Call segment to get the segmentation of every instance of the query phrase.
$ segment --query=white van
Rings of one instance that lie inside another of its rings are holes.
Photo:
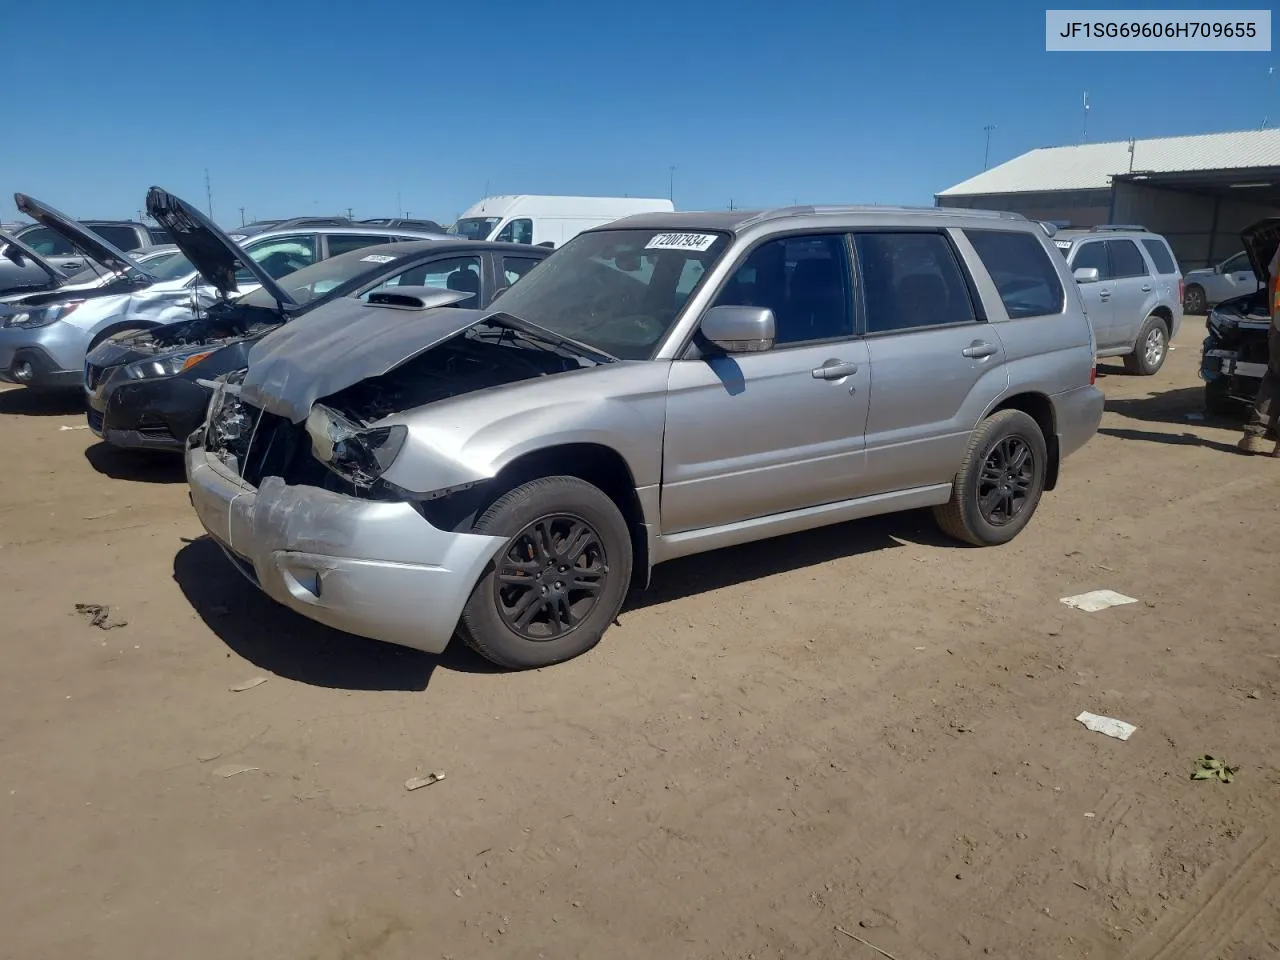
[[[448,232],[471,239],[513,242],[557,248],[583,230],[635,214],[655,212],[672,212],[675,208],[669,199],[519,195],[500,195],[481,200],[462,214]]]

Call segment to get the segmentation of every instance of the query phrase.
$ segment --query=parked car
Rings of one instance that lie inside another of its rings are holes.
[[[1141,227],[1110,225],[1084,230],[1059,230],[1053,241],[1066,258],[1079,282],[1086,309],[1098,344],[1098,357],[1122,356],[1128,373],[1150,376],[1158,372],[1167,357],[1169,341],[1179,332],[1183,314],[1182,276],[1166,239]]]
[[[1243,251],[1214,266],[1190,271],[1184,275],[1185,288],[1184,309],[1189,314],[1204,315],[1208,308],[1222,302],[1249,295],[1262,287],[1264,282],[1255,272],[1248,251]]]
[[[83,250],[77,248],[61,233],[40,222],[35,222],[14,234],[67,276],[91,266]],[[77,221],[82,228],[93,232],[117,249],[127,253],[147,247],[168,244],[172,241],[163,229],[132,221],[96,220]],[[20,211],[34,220],[41,219],[19,206]]]
[[[356,223],[368,226],[405,227],[412,229],[434,232],[447,232],[438,222],[432,220],[411,218],[370,218],[355,221]]]
[[[133,449],[181,451],[188,435],[203,423],[211,392],[206,384],[215,377],[246,366],[251,345],[282,323],[303,324],[303,317],[318,306],[339,297],[368,298],[378,294],[432,288],[440,292],[433,302],[480,310],[550,253],[543,249],[449,238],[396,243],[351,251],[306,267],[276,281],[212,223],[176,197],[153,213],[162,222],[179,215],[196,226],[187,233],[175,228],[174,234],[210,284],[224,283],[240,269],[251,269],[262,286],[245,296],[229,301],[233,289],[220,289],[225,301],[211,308],[203,318],[104,341],[89,353],[84,370],[88,424],[95,434],[115,446]]]
[[[1040,226],[1017,215],[958,210],[831,206],[744,212],[641,215],[580,234],[485,310],[432,309],[414,296],[333,300],[254,344],[247,369],[218,383],[205,428],[190,436],[185,460],[193,504],[204,526],[236,565],[276,601],[333,628],[437,653],[457,631],[488,659],[513,669],[557,663],[591,648],[617,614],[631,585],[645,585],[654,564],[689,554],[894,510],[932,506],[944,530],[973,545],[1004,544],[1026,526],[1065,458],[1095,434],[1104,404],[1095,383],[1094,339],[1072,276]]]
[[[220,299],[219,288],[201,281],[200,275],[186,258],[158,270],[145,269],[96,234],[31,198],[23,198],[29,213],[82,249],[94,249],[93,260],[112,259],[116,270],[128,265],[133,282],[127,285],[109,285],[93,291],[56,291],[22,301],[23,309],[0,305],[0,379],[36,387],[82,389],[87,351],[109,338],[186,320],[200,315]],[[400,239],[424,239],[443,235],[350,226],[274,228],[244,240],[243,251],[277,279],[309,264],[343,252]],[[234,281],[241,293],[250,292],[259,282],[252,272],[240,270]]]
[[[1269,335],[1271,316],[1266,291],[1270,276],[1269,266],[1280,244],[1280,218],[1267,218],[1248,227],[1241,233],[1252,276],[1260,279],[1260,286],[1251,292],[1221,302],[1211,309],[1206,320],[1207,336],[1203,343],[1200,376],[1205,382],[1205,410],[1218,415],[1230,415],[1244,412],[1246,406],[1253,404],[1269,362]]]
[[[52,290],[66,283],[69,278],[21,240],[0,231],[0,300],[16,299],[29,294]]]
[[[632,215],[650,212],[669,212],[674,209],[672,201],[661,199],[517,195],[487,197],[467,210],[449,229],[451,233],[470,238],[556,247],[568,241],[581,231]]]

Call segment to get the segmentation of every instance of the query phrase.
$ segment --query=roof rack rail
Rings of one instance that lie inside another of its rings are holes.
[[[1090,228],[1092,232],[1119,231],[1150,232],[1145,226],[1132,224],[1106,224],[1102,225],[1097,225]]]

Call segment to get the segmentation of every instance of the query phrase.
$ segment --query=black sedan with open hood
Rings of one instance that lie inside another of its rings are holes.
[[[1236,415],[1254,401],[1269,361],[1268,337],[1272,322],[1272,306],[1267,300],[1270,287],[1270,265],[1280,247],[1280,218],[1267,218],[1241,231],[1241,238],[1255,274],[1263,285],[1255,292],[1219,303],[1210,311],[1206,321],[1208,335],[1203,344],[1200,376],[1205,382],[1205,407],[1211,414]]]
[[[408,289],[440,306],[486,307],[495,296],[549,254],[548,250],[521,245],[453,239],[412,241],[365,247],[315,263],[279,280],[261,276],[256,264],[228,237],[198,211],[177,198],[155,189],[148,196],[148,211],[166,227],[191,261],[212,283],[234,290],[235,273],[242,266],[255,272],[263,287],[237,300],[218,303],[201,318],[105,342],[89,354],[85,382],[89,426],[100,438],[122,448],[181,451],[188,435],[203,423],[211,389],[206,385],[219,376],[248,366],[248,351],[259,338],[286,322],[303,322],[303,316],[317,306],[337,298]]]

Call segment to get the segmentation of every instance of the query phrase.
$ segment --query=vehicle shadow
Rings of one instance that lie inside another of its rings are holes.
[[[853,521],[678,559],[656,566],[649,589],[631,593],[623,613],[791,571],[822,564],[832,560],[912,544],[963,550],[967,546],[948,537],[937,527],[929,510],[914,510]]]
[[[1153,423],[1185,424],[1195,422],[1203,422],[1210,425],[1235,428],[1239,427],[1248,408],[1241,405],[1241,418],[1232,419],[1205,412],[1203,387],[1186,387],[1170,390],[1151,398],[1106,399],[1106,409],[1129,419]]]
[[[21,387],[0,391],[0,414],[10,414],[28,416],[64,416],[72,414],[83,414],[85,408],[84,395],[81,391],[41,390]]]
[[[1192,433],[1177,434],[1151,431],[1111,428],[1102,427],[1097,431],[1100,434],[1126,440],[1137,440],[1184,446],[1197,446],[1232,454],[1238,454],[1237,448],[1232,444],[1209,440]]]
[[[209,628],[233,651],[261,668],[282,677],[315,686],[337,689],[371,691],[425,691],[436,667],[467,673],[501,673],[455,638],[443,654],[435,655],[355,636],[323,626],[277,604],[254,587],[230,563],[213,540],[205,536],[184,544],[175,557],[173,578],[190,604]]]
[[[164,484],[180,483],[185,481],[185,470],[181,456],[160,451],[142,451],[124,450],[101,441],[87,448],[84,453],[86,459],[97,472],[113,479]]]

